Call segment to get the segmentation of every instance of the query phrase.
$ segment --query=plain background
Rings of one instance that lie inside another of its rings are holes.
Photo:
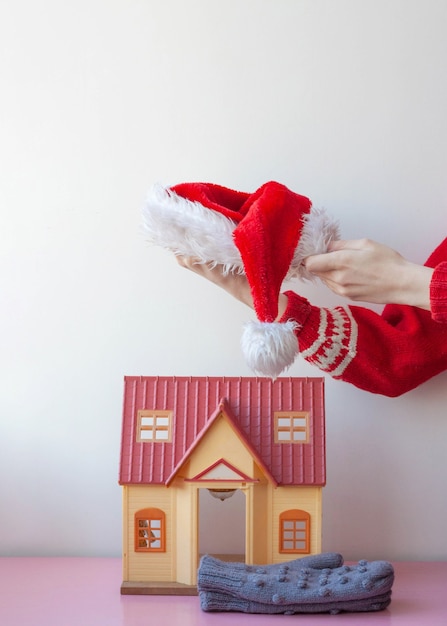
[[[211,285],[178,267],[171,254],[146,245],[140,231],[140,215],[147,191],[154,182],[208,181],[250,192],[272,178],[307,196],[339,220],[343,238],[369,237],[387,243],[415,262],[422,262],[446,235],[447,95],[447,3],[442,0],[80,0],[73,3],[54,0],[0,2],[0,243],[0,359],[0,555],[120,556],[121,552],[121,492],[117,484],[124,375],[251,375],[239,348],[242,325],[253,313]],[[326,383],[328,483],[324,491],[324,549],[341,551],[346,558],[447,560],[447,464],[446,373],[395,400],[371,394],[328,378]],[[292,285],[315,304],[330,306],[340,301],[321,285]],[[286,375],[321,376],[320,372],[299,358]]]

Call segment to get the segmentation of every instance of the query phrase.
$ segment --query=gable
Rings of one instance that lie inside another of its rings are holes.
[[[208,471],[215,474],[213,480],[217,480],[217,471],[223,480],[229,480],[223,476],[233,473],[238,476],[232,479],[254,481],[255,465],[257,458],[257,454],[246,441],[244,433],[239,431],[225,411],[225,402],[222,402],[217,411],[214,419],[211,419],[204,432],[197,438],[196,443],[187,453],[168,480],[168,485],[179,472],[186,479],[191,479],[198,474],[203,478],[204,468],[208,467]],[[267,478],[272,478],[267,471]],[[219,464],[215,461],[220,459]]]
[[[324,378],[279,378],[274,380],[256,377],[125,377],[119,483],[124,484],[167,484],[184,461],[197,447],[220,410],[223,397],[228,407],[228,418],[236,434],[243,440],[243,444],[265,474],[269,474],[277,485],[324,485],[326,473],[325,466],[325,429]],[[274,413],[303,411],[309,414],[308,443],[277,443],[274,437]],[[171,412],[173,417],[170,442],[137,441],[138,412],[153,410]]]
[[[193,481],[214,481],[212,480],[221,481],[236,481],[238,482],[243,481],[248,482],[254,480],[242,472],[237,468],[229,463],[223,458],[220,459],[190,479]]]

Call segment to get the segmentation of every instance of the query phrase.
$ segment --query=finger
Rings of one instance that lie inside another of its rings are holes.
[[[179,254],[175,255],[177,261],[180,266],[189,269],[193,269],[194,266],[201,263],[200,259],[197,258]]]
[[[361,247],[360,240],[337,240],[329,243],[327,252],[321,254],[311,255],[304,260],[304,264],[307,270],[312,273],[318,274],[331,271],[339,268],[340,263],[340,259],[337,253],[343,250],[354,249],[358,249]]]
[[[178,264],[182,267],[188,269],[190,269],[192,262],[192,261],[191,257],[186,256],[182,255],[175,255]]]
[[[364,239],[346,240],[337,240],[331,241],[328,245],[328,251],[330,252],[344,250],[358,250],[365,249],[368,245],[369,240],[362,238]]]
[[[331,271],[337,268],[337,256],[336,252],[329,252],[322,254],[314,255],[307,257],[304,261],[304,265],[306,269],[310,272],[318,275],[318,274]]]

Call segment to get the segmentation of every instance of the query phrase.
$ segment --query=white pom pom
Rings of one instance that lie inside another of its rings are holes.
[[[248,365],[256,375],[266,376],[275,379],[287,368],[291,366],[299,352],[298,341],[294,331],[299,325],[291,320],[284,323],[275,322],[271,323],[252,321],[245,324],[241,340],[241,346]]]

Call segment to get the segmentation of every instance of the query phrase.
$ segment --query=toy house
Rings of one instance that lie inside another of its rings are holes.
[[[119,481],[123,492],[123,594],[196,594],[196,575],[200,557],[199,536],[202,504],[199,494],[205,490],[224,502],[220,505],[224,516],[226,499],[241,491],[245,510],[243,517],[245,549],[239,558],[248,564],[278,563],[321,551],[322,488],[326,481],[324,379],[284,377],[274,380],[256,377],[125,377]]]

